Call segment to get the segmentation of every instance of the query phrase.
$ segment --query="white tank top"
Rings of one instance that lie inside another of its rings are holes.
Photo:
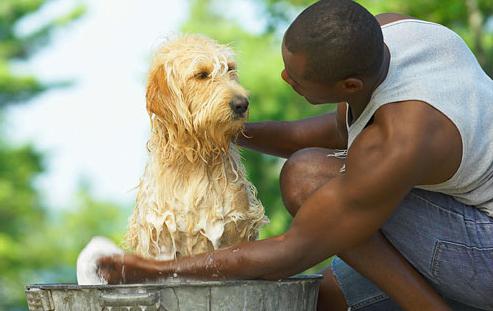
[[[348,128],[348,148],[380,107],[386,104],[406,100],[416,100],[426,102],[447,116],[457,127],[461,136],[463,148],[462,161],[456,173],[447,181],[439,184],[415,186],[418,188],[450,195],[460,202],[477,207],[493,218],[493,82],[482,69],[468,47],[458,35],[444,26],[424,21],[406,19],[382,26],[384,41],[390,50],[391,58],[388,75],[383,82],[374,92],[369,103],[363,112]]]

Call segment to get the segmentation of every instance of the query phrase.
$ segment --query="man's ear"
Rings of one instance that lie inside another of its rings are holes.
[[[153,113],[159,116],[163,116],[165,112],[164,102],[167,97],[171,95],[166,81],[166,74],[163,65],[158,65],[152,69],[149,75],[148,79],[146,95],[146,106],[148,113]]]
[[[342,81],[342,86],[345,91],[349,93],[354,93],[359,91],[363,89],[364,84],[362,80],[355,78],[348,78]]]

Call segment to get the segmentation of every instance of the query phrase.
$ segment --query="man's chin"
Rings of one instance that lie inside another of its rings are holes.
[[[312,98],[304,97],[309,103],[313,105],[317,105],[326,103],[325,101],[313,99]]]

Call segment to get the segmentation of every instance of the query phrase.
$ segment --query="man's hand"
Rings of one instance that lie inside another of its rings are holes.
[[[144,258],[130,254],[126,254],[122,255],[118,255],[103,257],[98,260],[98,274],[106,280],[110,284],[142,283],[148,279],[155,279],[161,277],[167,277],[171,275],[162,270],[163,262],[158,262],[154,260]]]

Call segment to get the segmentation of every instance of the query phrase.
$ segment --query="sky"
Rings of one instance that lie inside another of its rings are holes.
[[[145,82],[149,58],[154,47],[167,36],[178,31],[187,14],[186,1],[152,0],[84,0],[88,11],[82,19],[63,30],[56,33],[48,47],[40,51],[26,66],[30,72],[46,81],[53,81],[70,79],[74,83],[72,87],[50,90],[26,104],[10,108],[7,113],[7,135],[16,143],[32,142],[45,156],[47,171],[36,182],[48,206],[58,208],[68,207],[82,179],[91,185],[92,193],[98,198],[123,203],[132,202],[136,193],[132,190],[137,184],[142,173],[146,158],[145,143],[148,136],[149,124],[145,106]],[[58,16],[80,2],[66,0],[51,2],[36,16],[22,23],[19,31],[27,32],[51,16]]]
[[[82,183],[90,185],[91,193],[98,199],[108,200],[121,204],[132,204],[136,196],[135,188],[144,169],[146,158],[145,144],[149,134],[149,121],[145,106],[145,82],[151,54],[154,48],[168,36],[178,33],[181,24],[186,20],[188,11],[187,1],[177,0],[57,0],[50,2],[38,13],[22,22],[18,29],[20,33],[27,33],[53,17],[62,15],[79,3],[85,4],[88,11],[84,17],[70,26],[56,32],[49,44],[20,69],[33,74],[46,81],[72,80],[73,86],[66,88],[59,88],[48,91],[26,104],[9,108],[7,112],[7,135],[15,144],[31,143],[45,155],[46,171],[35,181],[47,206],[54,209],[70,207],[73,202],[74,194]],[[226,1],[228,16],[238,21],[251,32],[258,32],[264,25],[258,13],[249,0]]]

